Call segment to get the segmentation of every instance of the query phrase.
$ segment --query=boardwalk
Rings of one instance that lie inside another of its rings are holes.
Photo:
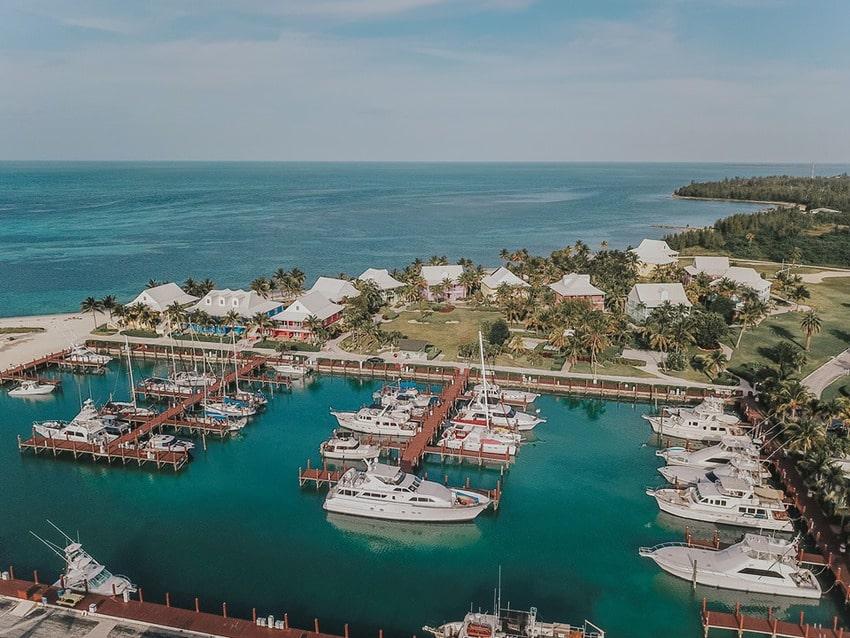
[[[806,623],[804,614],[801,610],[798,623],[778,620],[771,610],[766,618],[759,618],[742,614],[738,605],[733,613],[708,610],[703,603],[702,620],[705,637],[709,636],[711,630],[724,630],[734,632],[741,638],[745,634],[758,634],[775,638],[844,638],[845,632],[843,628],[838,626],[838,619],[834,617],[832,627],[823,627]]]
[[[72,349],[69,348],[64,350],[48,354],[31,361],[29,361],[0,372],[0,384],[2,382],[35,378],[39,370],[49,365],[57,363],[65,357]]]

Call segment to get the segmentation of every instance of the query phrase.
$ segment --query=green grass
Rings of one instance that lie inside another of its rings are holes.
[[[643,378],[659,378],[654,375],[643,370],[637,367],[619,363],[609,363],[601,363],[597,365],[597,374],[609,376],[623,376]],[[577,373],[592,374],[592,365],[588,362],[579,361],[568,370]]]
[[[46,330],[42,327],[12,326],[14,327],[0,327],[0,334],[17,334],[40,333]]]
[[[134,329],[128,329],[123,331],[119,334],[125,335],[129,337],[144,338],[157,338],[162,336],[154,330]]]
[[[386,331],[399,331],[408,338],[427,341],[440,349],[447,360],[457,360],[458,345],[477,341],[477,335],[481,322],[487,321],[491,322],[503,316],[500,312],[456,308],[448,313],[435,312],[422,318],[418,311],[402,311],[396,319],[382,324],[381,328]],[[421,321],[423,323],[407,323],[411,320]],[[457,321],[457,324],[447,324],[446,321]]]
[[[819,284],[807,284],[812,297],[804,303],[814,308],[823,323],[821,332],[813,336],[807,362],[800,375],[804,376],[850,346],[850,327],[846,318],[850,315],[850,278],[830,278]],[[745,332],[740,348],[733,354],[729,370],[735,372],[736,367],[748,362],[776,366],[767,355],[770,348],[781,341],[787,340],[801,347],[805,346],[805,338],[799,325],[802,314],[798,312],[790,312],[768,318],[755,328]],[[734,347],[738,332],[736,328],[730,339],[730,345]]]
[[[850,398],[850,377],[843,377],[836,380],[823,391],[821,399],[825,401],[829,401],[838,398]]]

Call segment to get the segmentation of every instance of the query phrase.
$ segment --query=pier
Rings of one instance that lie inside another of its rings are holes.
[[[778,620],[770,609],[766,619],[742,614],[740,610],[740,604],[736,605],[734,612],[728,612],[709,610],[704,599],[701,617],[704,635],[707,638],[713,630],[722,630],[734,632],[740,638],[747,634],[754,634],[776,638],[845,638],[845,629],[838,626],[838,618],[834,617],[832,627],[823,627],[816,624],[809,624],[805,622],[804,612],[800,610],[799,623]]]
[[[56,364],[72,351],[70,348],[57,352],[48,354],[31,361],[18,365],[0,372],[0,384],[10,381],[39,380],[39,382],[50,383],[56,383],[56,381],[39,377],[39,372],[48,366]]]

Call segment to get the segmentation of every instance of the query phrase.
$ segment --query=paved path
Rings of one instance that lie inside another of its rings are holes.
[[[834,357],[811,373],[802,380],[802,384],[818,397],[820,397],[823,391],[835,381],[843,376],[850,374],[850,348]]]

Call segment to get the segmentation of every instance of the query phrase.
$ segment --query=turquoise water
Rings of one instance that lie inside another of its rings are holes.
[[[669,193],[692,180],[781,173],[808,174],[809,165],[663,164],[402,164],[198,163],[0,163],[0,317],[75,310],[85,296],[113,294],[128,302],[149,279],[176,280],[210,277],[223,286],[238,287],[279,267],[299,267],[308,274],[308,283],[320,275],[358,274],[368,267],[400,267],[417,257],[446,254],[453,261],[463,256],[484,264],[497,265],[499,250],[523,247],[542,254],[580,239],[594,246],[605,239],[618,248],[669,232],[652,224],[703,225],[738,210],[754,210],[754,205],[673,200]],[[818,173],[833,174],[848,170],[847,166],[818,166]]]
[[[148,600],[162,600],[168,590],[176,602],[190,607],[195,594],[213,611],[225,600],[233,612],[248,616],[253,605],[263,613],[289,613],[292,620],[307,628],[318,615],[323,630],[340,632],[346,621],[356,636],[371,636],[381,627],[395,636],[423,635],[419,627],[461,617],[470,604],[489,606],[499,564],[503,567],[504,599],[521,608],[536,604],[544,619],[569,621],[594,620],[616,637],[699,636],[698,612],[702,596],[731,605],[739,596],[700,588],[694,595],[687,584],[660,574],[651,562],[637,556],[637,547],[682,538],[682,522],[660,516],[643,488],[659,484],[658,465],[642,414],[648,405],[541,397],[539,407],[550,422],[539,426],[536,441],[525,445],[505,481],[504,499],[499,513],[487,513],[471,524],[423,527],[328,517],[322,509],[323,493],[297,487],[297,472],[334,426],[328,408],[355,408],[368,400],[377,383],[328,376],[272,400],[267,411],[234,440],[213,442],[180,474],[97,465],[19,455],[14,434],[27,434],[31,420],[74,416],[81,395],[126,397],[124,374],[115,365],[104,378],[64,375],[61,395],[25,402],[0,391],[0,514],[0,565],[14,562],[20,575],[34,568],[55,575],[60,565],[27,531],[49,532],[46,517],[69,530],[78,530],[87,547],[114,571],[130,575],[143,586]],[[493,471],[428,464],[425,469],[433,479],[447,473],[456,485],[469,477],[475,486],[493,487],[499,475]],[[836,608],[829,598],[816,607],[806,606],[807,616],[828,622]],[[782,600],[741,598],[759,609]],[[779,613],[793,618],[799,607],[786,604]],[[147,363],[137,369],[137,376],[154,371]]]

